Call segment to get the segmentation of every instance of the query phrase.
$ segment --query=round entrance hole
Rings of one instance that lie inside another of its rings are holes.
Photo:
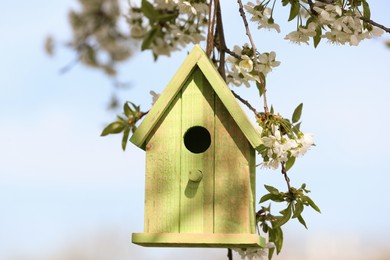
[[[196,154],[204,152],[208,149],[211,143],[211,137],[209,132],[206,128],[199,126],[195,126],[190,128],[189,128],[184,135],[184,144],[187,149],[193,153],[197,153]]]

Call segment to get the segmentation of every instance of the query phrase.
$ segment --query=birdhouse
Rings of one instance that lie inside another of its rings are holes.
[[[212,63],[201,48],[197,45],[193,49],[131,138],[131,142],[146,151],[146,168],[144,233],[132,233],[132,242],[144,246],[167,247],[258,247],[264,245],[264,239],[256,234],[255,209],[255,150],[261,143],[260,133],[255,129]]]

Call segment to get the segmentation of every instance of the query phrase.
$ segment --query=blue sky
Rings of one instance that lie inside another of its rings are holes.
[[[139,247],[129,243],[131,233],[143,231],[144,152],[129,143],[127,152],[121,152],[119,136],[99,137],[101,130],[116,114],[105,109],[112,92],[110,80],[98,72],[76,65],[70,72],[60,75],[59,70],[74,59],[73,53],[60,48],[54,58],[48,58],[43,51],[44,38],[49,34],[60,40],[68,40],[70,33],[66,20],[68,7],[77,5],[73,2],[50,2],[39,0],[21,5],[11,1],[3,5],[4,14],[0,17],[1,47],[0,76],[0,259],[22,256],[27,259],[62,259],[56,255],[66,251],[82,252],[93,257],[93,252],[100,252],[100,259],[164,259],[184,257],[191,259],[226,259],[224,249],[152,249]],[[308,209],[304,214],[309,231],[294,222],[287,225],[284,257],[297,255],[302,259],[311,259],[316,252],[337,259],[364,259],[364,253],[382,251],[390,241],[390,222],[386,219],[390,212],[388,186],[390,181],[388,166],[390,140],[387,136],[390,89],[389,85],[390,50],[383,45],[388,36],[364,42],[358,47],[336,46],[325,43],[318,47],[293,45],[282,39],[290,30],[284,29],[285,11],[281,10],[284,16],[280,16],[281,34],[269,32],[252,32],[260,51],[275,51],[282,64],[268,76],[269,101],[281,115],[289,116],[300,102],[304,103],[302,131],[314,133],[316,146],[297,162],[290,175],[293,185],[298,186],[304,181],[312,191],[312,197],[322,209],[322,215]],[[131,81],[131,88],[120,92],[121,98],[139,103],[147,110],[152,100],[148,90],[162,91],[185,57],[184,51],[154,63],[150,53],[138,54],[121,68],[120,78]],[[223,7],[226,24],[227,43],[231,46],[247,42],[235,3]],[[264,183],[285,189],[280,172],[257,170],[257,198],[264,192]],[[390,27],[390,1],[371,1],[371,13],[375,20]],[[260,110],[261,105],[256,88],[241,88],[235,90]],[[104,243],[107,252],[103,253],[99,243]]]

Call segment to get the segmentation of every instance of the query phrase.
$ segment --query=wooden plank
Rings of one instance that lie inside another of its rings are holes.
[[[145,232],[179,232],[179,208],[180,186],[180,158],[181,136],[181,105],[180,98],[178,95],[154,129],[151,134],[146,146],[146,170],[145,219]]]
[[[194,68],[196,66],[197,62],[204,54],[200,46],[196,45],[184,61],[166,87],[158,99],[144,119],[141,123],[136,131],[130,139],[132,143],[145,150],[145,142],[150,133],[154,127],[160,119],[176,96],[180,94],[181,88],[184,84]]]
[[[250,147],[249,148],[249,164],[250,182],[248,194],[249,198],[248,205],[248,211],[249,221],[250,233],[254,234],[255,232],[256,234],[256,223],[257,225],[256,218],[256,166],[256,151]]]
[[[216,98],[215,105],[216,114],[215,121],[215,215],[214,219],[215,225],[215,233],[253,233],[254,224],[251,219],[254,215],[254,211],[250,213],[253,209],[252,188],[250,181],[250,173],[252,160],[253,149],[244,135],[219,98]]]
[[[197,66],[199,67],[216,93],[220,98],[246,137],[254,148],[256,148],[262,144],[260,136],[245,113],[235,99],[235,98],[219,74],[215,67],[206,55],[199,45],[195,45],[193,49],[187,57],[174,76],[168,84],[155,104],[141,123],[137,130],[130,139],[130,141],[139,147],[145,150],[145,140],[150,134],[150,132],[165,112],[167,108],[172,101],[178,94],[193,69]]]
[[[206,55],[202,55],[202,57],[198,60],[197,64],[206,78],[209,82],[219,98],[227,109],[234,120],[246,137],[251,144],[253,148],[257,148],[263,143],[260,137],[260,133],[256,130],[246,114],[238,103],[236,99],[233,95],[231,91],[222,78],[219,74],[215,67]]]
[[[149,233],[132,233],[132,241],[133,243],[148,247],[198,247],[221,248],[257,248],[265,246],[265,239],[261,237],[256,234],[181,234],[161,233],[157,234]]]
[[[209,132],[211,136],[211,145],[205,152],[196,154],[188,150],[183,143],[181,147],[181,187],[180,210],[180,233],[212,233],[213,227],[213,175],[214,171],[213,166],[213,153],[214,149],[213,142],[214,119],[213,115],[214,97],[214,91],[208,86],[204,86],[203,77],[199,69],[195,69],[182,90],[182,131],[181,136],[183,137],[189,128],[196,126],[200,126],[206,128]],[[190,171],[198,171],[199,169],[203,174],[203,179],[198,183],[190,181],[188,175]]]

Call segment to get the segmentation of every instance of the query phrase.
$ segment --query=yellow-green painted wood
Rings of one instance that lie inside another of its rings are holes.
[[[201,70],[208,81],[215,91],[217,96],[219,97],[226,108],[248,140],[254,149],[258,148],[262,143],[262,141],[260,137],[260,133],[256,130],[251,122],[248,118],[246,114],[238,103],[236,99],[220,75],[215,67],[206,55],[202,55],[197,64]],[[204,53],[202,49],[202,53]]]
[[[179,180],[181,171],[180,166],[180,159],[181,153],[180,148],[182,140],[180,123],[181,119],[181,98],[177,96],[166,111],[164,115],[153,130],[147,142],[146,149],[146,179],[145,190],[145,219],[144,228],[145,232],[179,232],[179,212],[180,202],[178,199],[180,195],[181,189]]]
[[[215,212],[214,217],[215,229],[215,233],[254,233],[253,216],[254,218],[253,200],[253,196],[251,187],[250,164],[256,163],[253,160],[254,150],[220,99],[216,96],[215,107],[215,198]]]
[[[131,138],[130,141],[139,147],[145,150],[146,140],[152,130],[165,112],[169,105],[178,94],[189,76],[195,67],[199,67],[202,72],[233,118],[252,146],[253,148],[257,148],[262,143],[259,132],[255,129],[245,113],[242,109],[216,69],[199,45],[195,45],[193,49],[183,63],[162,93],[160,97],[149,112]]]
[[[180,233],[213,233],[213,192],[214,170],[214,146],[212,141],[210,146],[205,152],[196,154],[188,150],[182,141],[181,148],[181,186],[180,209]],[[211,135],[211,139],[214,140],[214,91],[205,80],[200,70],[196,67],[182,90],[182,114],[181,127],[182,131],[181,136],[183,137],[188,129],[195,126],[200,126],[206,128]],[[204,174],[201,182],[194,182],[189,180],[189,171],[200,171]]]
[[[145,225],[143,233],[133,234],[133,242],[145,246],[180,246],[203,247],[244,247],[264,245],[264,241],[255,233],[255,149],[261,142],[260,135],[255,129],[214,67],[200,47],[196,45],[185,61],[132,137],[131,141],[146,151]],[[199,153],[190,152],[184,143],[184,137],[187,131],[194,126],[204,127],[210,133],[211,143],[206,151]]]
[[[256,234],[183,234],[161,233],[156,234],[150,233],[133,233],[132,238],[132,242],[136,244],[148,247],[198,247],[221,248],[240,248],[265,247],[265,239]]]

